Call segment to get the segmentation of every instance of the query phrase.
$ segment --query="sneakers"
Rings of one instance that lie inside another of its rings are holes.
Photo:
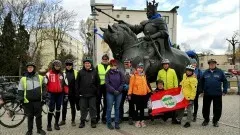
[[[146,127],[145,121],[144,120],[140,122],[142,128]]]
[[[59,124],[59,126],[65,125],[67,123],[65,121],[61,121]]]
[[[108,129],[113,130],[114,128],[111,123],[107,123],[107,125]]]
[[[79,128],[84,128],[85,126],[85,121],[81,121],[80,126],[79,124]]]
[[[135,123],[135,127],[140,128],[141,128],[141,124],[140,121],[138,121]]]
[[[204,120],[202,124],[202,126],[207,126],[209,122],[205,120]]]
[[[186,122],[184,126],[186,128],[187,128],[191,126],[189,122]]]
[[[213,122],[213,126],[215,127],[219,127],[219,126],[218,122]]]
[[[46,132],[44,130],[40,129],[41,130],[37,130],[37,133],[41,135],[46,135]]]
[[[131,118],[129,118],[128,123],[129,125],[133,125],[134,123],[133,124],[133,119]]]
[[[105,124],[106,124],[106,119],[102,119],[102,123]]]
[[[27,130],[26,135],[32,135],[34,133],[32,131],[28,131]]]
[[[52,128],[49,124],[47,127],[47,131],[52,131]]]
[[[115,129],[119,130],[119,128],[120,130],[119,123],[115,123]]]
[[[73,126],[77,126],[76,125],[75,121],[72,121],[71,125]]]
[[[172,124],[174,124],[181,125],[181,121],[177,120],[172,120]]]
[[[58,124],[55,124],[54,127],[55,130],[60,130],[60,128]]]

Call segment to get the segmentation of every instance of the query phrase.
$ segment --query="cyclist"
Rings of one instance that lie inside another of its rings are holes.
[[[54,126],[55,130],[60,130],[60,128],[58,122],[59,122],[61,105],[63,99],[63,95],[65,95],[64,98],[65,101],[69,100],[68,99],[68,88],[67,84],[68,84],[66,77],[66,74],[62,73],[61,70],[62,63],[58,60],[54,60],[52,63],[52,69],[46,73],[45,79],[46,85],[47,83],[48,96],[50,100],[49,105],[48,120],[47,131],[52,131],[52,128],[51,123],[54,111],[56,106],[55,120],[55,124]]]
[[[44,100],[46,96],[45,86],[43,83],[43,76],[39,75],[38,74],[36,71],[36,65],[32,62],[28,62],[26,66],[27,70],[24,77],[21,78],[18,89],[18,99],[19,101],[24,103],[23,105],[25,113],[27,114],[28,120],[28,130],[26,134],[27,135],[32,135],[33,133],[33,125],[34,115],[35,117],[37,129],[37,133],[42,134],[40,135],[45,135],[46,133],[42,128],[42,103]]]

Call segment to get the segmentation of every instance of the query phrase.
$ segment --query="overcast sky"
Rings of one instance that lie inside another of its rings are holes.
[[[233,35],[233,31],[239,30],[239,0],[155,0],[159,3],[158,10],[169,10],[178,5],[180,7],[178,10],[177,38],[177,44],[189,44],[192,49],[198,52],[208,48],[213,51],[217,54],[224,54],[227,49],[228,44],[225,39],[229,38]],[[87,19],[90,14],[90,0],[63,0],[63,5],[65,9],[70,10],[74,10],[78,14],[77,21],[79,21],[82,19]],[[115,8],[126,7],[129,9],[144,9],[146,1],[144,0],[96,0],[97,3],[113,3]],[[73,36],[78,37],[77,31]]]

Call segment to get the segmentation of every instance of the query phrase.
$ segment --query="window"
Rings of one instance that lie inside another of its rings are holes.
[[[126,14],[126,18],[129,18],[131,16],[127,15]]]
[[[203,67],[203,63],[201,63],[201,67]]]
[[[169,24],[169,16],[162,16],[163,20],[167,23],[165,24]]]
[[[120,15],[118,13],[117,18],[120,18]]]

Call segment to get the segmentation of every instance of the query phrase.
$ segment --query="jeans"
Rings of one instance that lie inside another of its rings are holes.
[[[115,120],[114,118],[115,123],[119,123],[119,110],[122,97],[122,94],[116,95],[115,95],[111,93],[107,92],[106,94],[107,102],[107,108],[106,117],[107,115],[106,119],[107,123],[111,123],[111,114],[113,105],[114,105],[115,113]]]

